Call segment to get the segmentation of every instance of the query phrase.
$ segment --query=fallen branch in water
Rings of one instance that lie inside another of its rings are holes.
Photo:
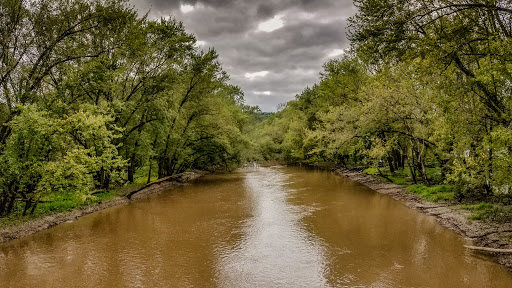
[[[469,249],[481,251],[491,252],[496,253],[512,253],[512,249],[500,249],[483,247],[473,246],[464,245],[464,247],[468,248]]]

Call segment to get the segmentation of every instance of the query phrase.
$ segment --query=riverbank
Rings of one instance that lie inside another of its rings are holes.
[[[401,202],[405,205],[410,208],[418,210],[428,215],[434,216],[441,225],[446,227],[471,240],[476,246],[497,249],[508,249],[512,248],[512,223],[497,223],[469,220],[471,212],[460,208],[460,205],[455,205],[448,203],[437,203],[429,202],[407,191],[405,185],[399,185],[374,178],[363,172],[356,171],[345,169],[336,169],[335,173],[345,176],[370,188],[382,194],[386,194]],[[512,271],[512,253],[498,253],[494,252],[493,255],[498,262]]]
[[[81,209],[73,209],[75,210],[50,215],[35,219],[8,227],[0,229],[0,243],[2,243],[21,238],[46,230],[63,223],[74,221],[81,217],[92,213],[98,211],[117,206],[126,204],[132,201],[146,197],[152,194],[156,194],[164,191],[187,183],[208,173],[204,171],[196,171],[192,172],[187,172],[163,178],[149,183],[143,186],[128,191],[123,195],[112,199],[87,206]]]

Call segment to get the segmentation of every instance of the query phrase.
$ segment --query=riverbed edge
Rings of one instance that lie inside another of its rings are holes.
[[[361,171],[351,170],[350,169],[333,169],[334,173],[341,175],[368,187],[378,193],[388,195],[399,201],[406,206],[412,209],[418,210],[423,213],[435,217],[439,224],[455,232],[472,241],[476,246],[489,248],[504,249],[508,249],[512,248],[511,242],[512,236],[512,223],[491,223],[473,220],[469,220],[471,212],[467,210],[460,209],[458,205],[454,205],[447,203],[435,203],[427,201],[407,191],[405,185],[399,185],[381,180],[373,177]],[[485,253],[493,255],[496,262],[505,266],[508,270],[512,272],[512,254],[494,253]]]
[[[25,222],[9,227],[2,228],[0,231],[0,243],[5,243],[16,239],[20,239],[49,229],[58,225],[69,222],[73,222],[86,215],[113,207],[124,205],[137,200],[145,198],[151,195],[160,193],[176,187],[184,185],[193,180],[210,173],[206,171],[193,171],[191,172],[186,172],[163,178],[149,183],[140,188],[131,191],[122,196],[119,196],[109,200],[101,202],[82,208],[46,216]]]

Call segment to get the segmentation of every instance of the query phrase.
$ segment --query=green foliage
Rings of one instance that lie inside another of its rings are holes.
[[[351,49],[343,57],[325,62],[317,84],[305,88],[294,100],[282,105],[277,113],[265,114],[256,107],[245,106],[241,89],[228,83],[229,77],[220,64],[215,50],[203,51],[196,48],[194,36],[186,32],[182,24],[172,18],[152,20],[139,16],[124,0],[72,1],[56,0],[32,1],[9,0],[0,2],[0,132],[0,216],[41,210],[59,211],[100,200],[91,190],[106,190],[132,183],[141,185],[149,179],[165,177],[191,169],[232,170],[246,161],[272,160],[318,164],[327,163],[342,166],[371,167],[366,172],[401,185],[415,183],[411,191],[433,201],[476,201],[493,199],[505,203],[510,197],[512,157],[512,92],[510,11],[501,1],[412,1],[356,0],[357,14],[350,21]],[[57,199],[53,205],[42,203],[33,211],[31,204],[50,196]]]
[[[424,185],[418,184],[420,185],[412,185],[407,188],[407,190],[422,197],[422,198],[432,202],[449,201],[453,200],[455,195],[454,190],[455,187],[452,185],[437,185],[428,187]]]
[[[505,84],[510,78],[509,68],[510,46],[510,11],[503,1],[481,1],[477,0],[463,1],[391,1],[357,0],[356,5],[360,11],[350,19],[351,25],[350,38],[355,50],[372,64],[387,63],[394,63],[408,59],[431,57],[437,61],[429,68],[444,71],[451,66],[456,69],[463,75],[458,81],[464,83],[480,95],[480,101],[487,113],[488,118],[502,124],[510,123],[510,112],[509,105],[510,85]]]
[[[134,178],[134,184],[146,184],[148,181],[149,169],[150,169],[149,165],[147,166],[140,167],[135,171]],[[151,177],[150,182],[158,179],[158,177],[156,174],[152,174]],[[150,164],[154,167],[152,169],[157,166],[156,162],[152,161],[154,162]]]
[[[409,184],[412,180],[410,176],[409,170],[397,170],[392,173],[391,174],[388,167],[384,167],[380,168],[371,167],[366,169],[363,172],[369,175],[371,175],[382,180],[391,182],[398,185],[405,185]]]
[[[203,51],[196,47],[194,36],[186,32],[182,24],[171,17],[167,19],[151,20],[140,16],[123,0],[74,1],[48,0],[34,2],[10,0],[0,2],[0,52],[0,181],[0,216],[8,216],[12,213],[37,213],[41,210],[57,212],[99,201],[98,194],[92,195],[93,190],[105,190],[133,183],[141,183],[192,169],[222,169],[231,170],[239,165],[249,153],[250,142],[244,134],[249,126],[258,121],[244,103],[243,93],[238,87],[227,84],[229,77],[222,69],[215,50]],[[50,204],[37,202],[49,195],[58,198]],[[59,199],[59,192],[67,197]],[[32,209],[35,202],[38,209]]]
[[[495,204],[483,202],[478,204],[472,205],[463,205],[459,208],[469,210],[474,212],[468,219],[474,220],[491,221],[501,223],[509,222],[512,221],[512,207],[499,204]]]
[[[0,157],[0,186],[4,192],[4,197],[20,194],[23,199],[40,199],[45,195],[55,192],[72,191],[78,195],[86,195],[93,187],[93,175],[102,171],[111,175],[112,179],[116,179],[120,170],[125,167],[125,162],[117,154],[117,149],[112,143],[115,137],[114,132],[107,129],[109,119],[101,115],[94,115],[89,112],[79,112],[65,119],[53,119],[46,111],[40,111],[36,105],[30,105],[19,109],[21,113],[10,122],[11,134]]]
[[[351,167],[370,167],[368,173],[395,183],[425,185],[410,189],[433,201],[449,200],[464,201],[499,201],[506,204],[510,201],[512,154],[512,111],[511,34],[510,9],[501,1],[408,1],[356,0],[357,14],[349,20],[351,24],[349,34],[352,49],[341,58],[326,62],[317,84],[306,88],[281,110],[258,125],[251,137],[258,145],[262,159],[278,159],[290,162],[327,163]],[[439,184],[455,187],[449,191],[438,191]]]

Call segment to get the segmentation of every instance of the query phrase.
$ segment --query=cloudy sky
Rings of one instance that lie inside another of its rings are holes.
[[[247,104],[260,106],[263,111],[275,111],[278,104],[291,100],[307,86],[310,86],[316,82],[323,63],[331,58],[339,57],[348,46],[346,35],[347,18],[355,14],[355,8],[352,4],[352,0],[181,0],[130,0],[131,4],[142,14],[148,12],[151,19],[172,16],[183,22],[187,31],[196,35],[199,44],[206,48],[213,47],[218,51],[222,65],[230,75],[232,84],[240,86],[244,91]]]

